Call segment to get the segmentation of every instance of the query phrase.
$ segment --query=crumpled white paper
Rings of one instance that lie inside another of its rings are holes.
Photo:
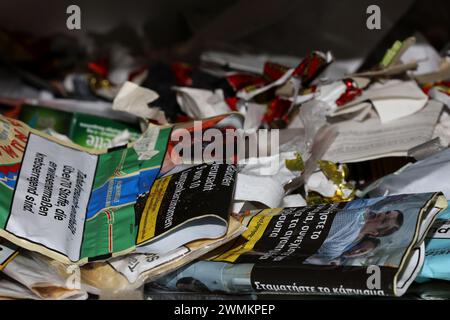
[[[166,124],[167,120],[163,111],[155,107],[149,107],[148,104],[158,99],[159,95],[155,92],[149,89],[141,87],[135,83],[127,81],[123,85],[113,101],[113,110],[127,112],[142,118],[155,120],[162,124]]]

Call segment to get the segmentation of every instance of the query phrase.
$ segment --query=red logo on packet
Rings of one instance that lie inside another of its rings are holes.
[[[305,57],[302,61],[296,68],[293,73],[293,76],[300,78],[303,86],[309,85],[320,73],[329,63],[322,55],[317,52],[312,52],[309,56]]]
[[[276,98],[272,100],[268,107],[268,109],[265,115],[264,116],[263,121],[268,124],[271,124],[273,121],[278,120],[283,118],[283,117],[288,111],[291,105],[291,103],[289,100],[281,99],[277,96]]]
[[[361,89],[357,87],[356,83],[351,79],[344,79],[343,81],[346,86],[346,90],[336,101],[337,106],[342,106],[348,103],[354,99],[358,96],[362,94],[362,90]]]
[[[289,68],[280,64],[268,61],[264,64],[264,68],[263,72],[264,76],[272,82],[277,80],[283,76],[289,69]]]
[[[226,77],[228,84],[232,87],[234,91],[239,91],[245,88],[250,86],[254,86],[259,87],[264,85],[266,81],[263,77],[257,75],[245,74],[233,74],[235,75],[230,75]]]
[[[422,88],[423,92],[428,95],[430,90],[433,88],[434,88],[445,94],[450,95],[450,81],[440,81],[440,82],[429,84],[424,85]]]
[[[0,183],[4,184],[10,188],[14,188],[16,183],[17,177],[20,167],[20,163],[4,166],[0,166]]]
[[[192,86],[193,84],[192,73],[194,68],[190,65],[186,63],[180,62],[175,62],[177,63],[172,63],[170,67],[173,74],[174,74],[176,83],[179,86]]]

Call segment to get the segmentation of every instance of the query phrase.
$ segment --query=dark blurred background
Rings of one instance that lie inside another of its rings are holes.
[[[177,56],[194,59],[202,50],[211,48],[263,53],[286,54],[301,56],[313,49],[322,50],[331,50],[339,60],[355,57],[365,57],[387,37],[396,38],[419,31],[439,50],[443,48],[449,39],[450,0],[398,0],[394,1],[344,0],[337,1],[331,0],[276,0],[221,0],[217,1],[197,0],[104,0],[88,1],[46,0],[42,1],[26,0],[0,1],[0,28],[10,31],[31,33],[41,36],[64,34],[80,38],[88,34],[97,34],[98,41],[108,37],[131,43],[148,55],[162,59]],[[66,8],[71,4],[77,4],[82,10],[82,29],[78,31],[69,31],[66,27]],[[381,30],[367,30],[366,25],[366,8],[373,3],[379,5],[382,13]]]

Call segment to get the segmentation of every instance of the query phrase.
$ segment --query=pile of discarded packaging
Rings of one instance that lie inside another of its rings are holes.
[[[264,294],[291,295],[450,298],[450,213],[446,208],[450,193],[450,57],[416,45],[415,37],[395,42],[376,66],[358,73],[353,65],[345,69],[332,67],[340,61],[329,52],[313,51],[302,59],[204,52],[198,65],[176,62],[171,64],[151,63],[131,57],[124,48],[116,48],[107,59],[87,61],[84,68],[60,76],[61,65],[46,63],[29,65],[37,57],[16,43],[10,57],[21,57],[21,61],[5,60],[10,67],[2,71],[0,109],[0,297],[22,299],[170,299],[184,297],[256,299]],[[41,75],[57,74],[58,81]]]

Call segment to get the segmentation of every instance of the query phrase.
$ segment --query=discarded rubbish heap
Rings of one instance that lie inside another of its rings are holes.
[[[371,296],[421,296],[420,288],[437,280],[449,281],[450,242],[448,168],[449,158],[450,57],[436,53],[421,61],[411,59],[410,50],[415,50],[415,37],[395,42],[379,63],[368,70],[357,72],[352,65],[343,74],[332,69],[336,59],[330,52],[313,51],[295,64],[216,52],[204,52],[199,65],[181,63],[148,65],[137,62],[127,69],[90,60],[83,73],[68,74],[61,87],[70,96],[44,99],[10,97],[2,93],[0,101],[0,297],[23,299],[72,299],[136,297],[161,298],[184,294],[252,298],[265,294]],[[420,63],[436,67],[422,74],[416,71]],[[390,161],[395,167],[375,171],[384,161]],[[121,70],[122,77],[108,78],[115,70]]]

